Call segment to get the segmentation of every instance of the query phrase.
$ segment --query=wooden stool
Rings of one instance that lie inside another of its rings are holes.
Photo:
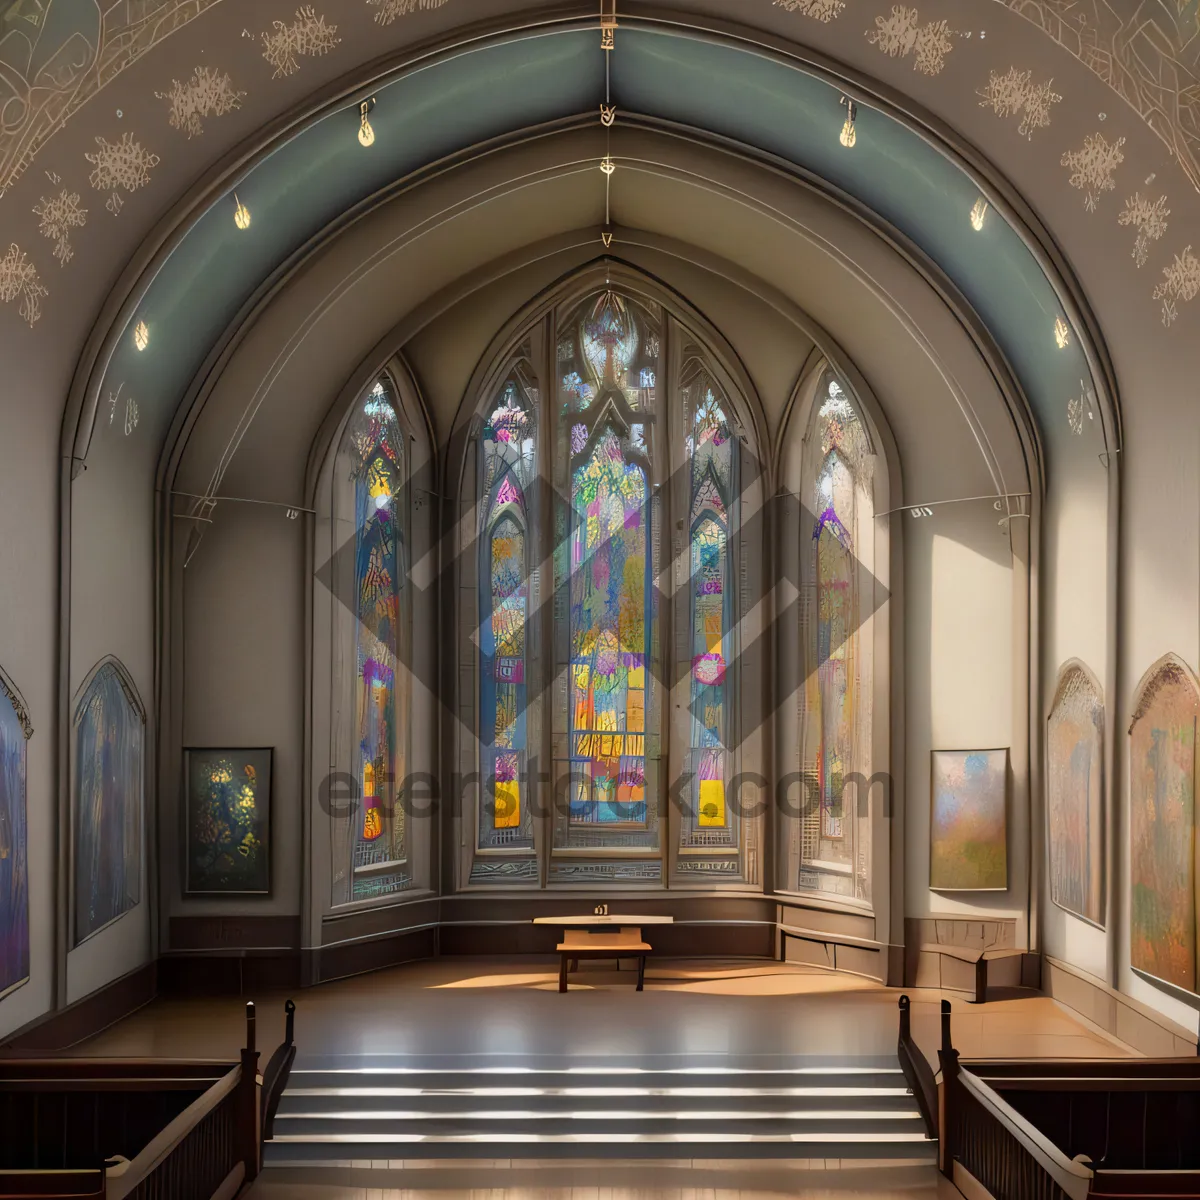
[[[564,941],[556,947],[561,957],[559,981],[559,992],[566,992],[569,966],[571,970],[576,970],[581,959],[619,959],[625,957],[636,957],[638,962],[637,991],[644,990],[645,955],[653,948],[642,940],[640,928],[623,928],[618,931],[591,932],[583,929],[568,929],[564,931]]]

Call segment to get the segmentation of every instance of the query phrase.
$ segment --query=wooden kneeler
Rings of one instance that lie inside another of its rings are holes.
[[[642,939],[640,927],[630,927],[614,931],[592,932],[585,929],[565,929],[564,941],[556,946],[561,959],[558,989],[560,993],[568,991],[568,971],[577,969],[580,959],[616,959],[634,957],[638,962],[636,991],[643,991],[646,955],[653,948]]]

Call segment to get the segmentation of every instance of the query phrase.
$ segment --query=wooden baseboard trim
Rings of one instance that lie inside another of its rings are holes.
[[[1043,961],[1042,978],[1043,990],[1059,1003],[1077,1012],[1101,1030],[1140,1053],[1152,1057],[1173,1057],[1192,1056],[1197,1053],[1197,1034],[1157,1012],[1142,1002],[1116,990],[1102,980],[1068,963],[1046,955]]]
[[[64,1050],[96,1035],[149,1003],[158,993],[157,962],[151,962],[142,966],[62,1009],[46,1014],[9,1035],[0,1046],[0,1053],[23,1054],[54,1052]]]

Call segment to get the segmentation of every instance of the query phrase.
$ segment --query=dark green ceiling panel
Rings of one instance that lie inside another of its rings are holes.
[[[127,330],[109,366],[109,382],[122,382],[138,401],[156,439],[164,437],[175,409],[213,344],[261,281],[334,218],[400,177],[488,138],[596,108],[603,94],[603,60],[594,31],[575,30],[534,36],[464,51],[418,69],[377,90],[378,104],[370,116],[377,141],[367,150],[357,144],[358,112],[354,105],[326,116],[274,150],[237,183],[237,195],[253,214],[248,234],[235,228],[232,192],[196,222],[151,283],[134,319],[146,320],[152,338],[147,352],[137,353]],[[979,193],[969,176],[915,133],[884,114],[860,107],[856,147],[846,150],[837,139],[844,114],[837,89],[799,70],[743,49],[677,33],[623,27],[612,66],[614,97],[622,110],[661,117],[731,137],[796,164],[829,181],[883,216],[928,253],[976,307],[1019,377],[1051,442],[1062,434],[1067,401],[1090,376],[1076,337],[1064,351],[1055,344],[1054,323],[1061,312],[1052,286],[1018,234],[994,211],[978,233],[968,217]]]

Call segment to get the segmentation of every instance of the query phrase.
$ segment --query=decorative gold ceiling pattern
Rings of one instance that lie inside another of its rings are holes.
[[[1134,109],[1169,148],[1196,189],[1200,192],[1200,5],[1197,0],[1035,0],[995,0],[1034,24],[1077,58]]]
[[[220,0],[76,0],[73,4],[54,0],[14,0],[0,7],[0,198],[32,162],[43,144],[95,95],[126,68]]]
[[[0,203],[54,133],[120,73],[221,0],[0,0]],[[1070,53],[1132,107],[1167,147],[1200,193],[1200,0],[993,0],[1024,19]],[[971,36],[965,5],[960,29],[957,5],[949,19],[908,5],[868,0],[770,0],[802,22],[813,21],[863,37],[882,55],[911,64],[913,72],[943,81],[950,61],[956,74],[985,75],[974,83],[979,103],[1031,141],[1053,139],[1052,123],[1065,98],[1041,62],[981,61],[982,38],[970,56],[961,48]],[[10,304],[29,326],[41,317],[52,271],[68,266],[92,234],[97,206],[119,215],[128,195],[152,184],[165,147],[140,131],[99,129],[78,177],[60,164],[65,180],[52,170],[22,205],[38,222],[31,241],[17,234],[0,260],[0,304]],[[1062,186],[1079,190],[1087,212],[1129,231],[1129,252],[1137,270],[1149,264],[1160,275],[1151,292],[1167,327],[1177,320],[1180,305],[1200,296],[1200,267],[1190,245],[1165,247],[1163,259],[1153,260],[1170,227],[1171,203],[1151,176],[1130,178],[1123,137],[1094,132],[1081,143],[1051,147],[1064,169]],[[246,6],[249,27],[242,31],[276,80],[300,72],[308,60],[336,52],[344,39],[337,22],[351,27],[357,15],[383,27],[411,13],[444,7],[449,0],[360,0],[333,8],[318,4]],[[255,82],[243,56],[240,64],[197,64],[145,102],[166,104],[170,127],[189,140],[202,135],[208,123],[241,108]],[[97,194],[94,204],[85,198],[89,185]]]

